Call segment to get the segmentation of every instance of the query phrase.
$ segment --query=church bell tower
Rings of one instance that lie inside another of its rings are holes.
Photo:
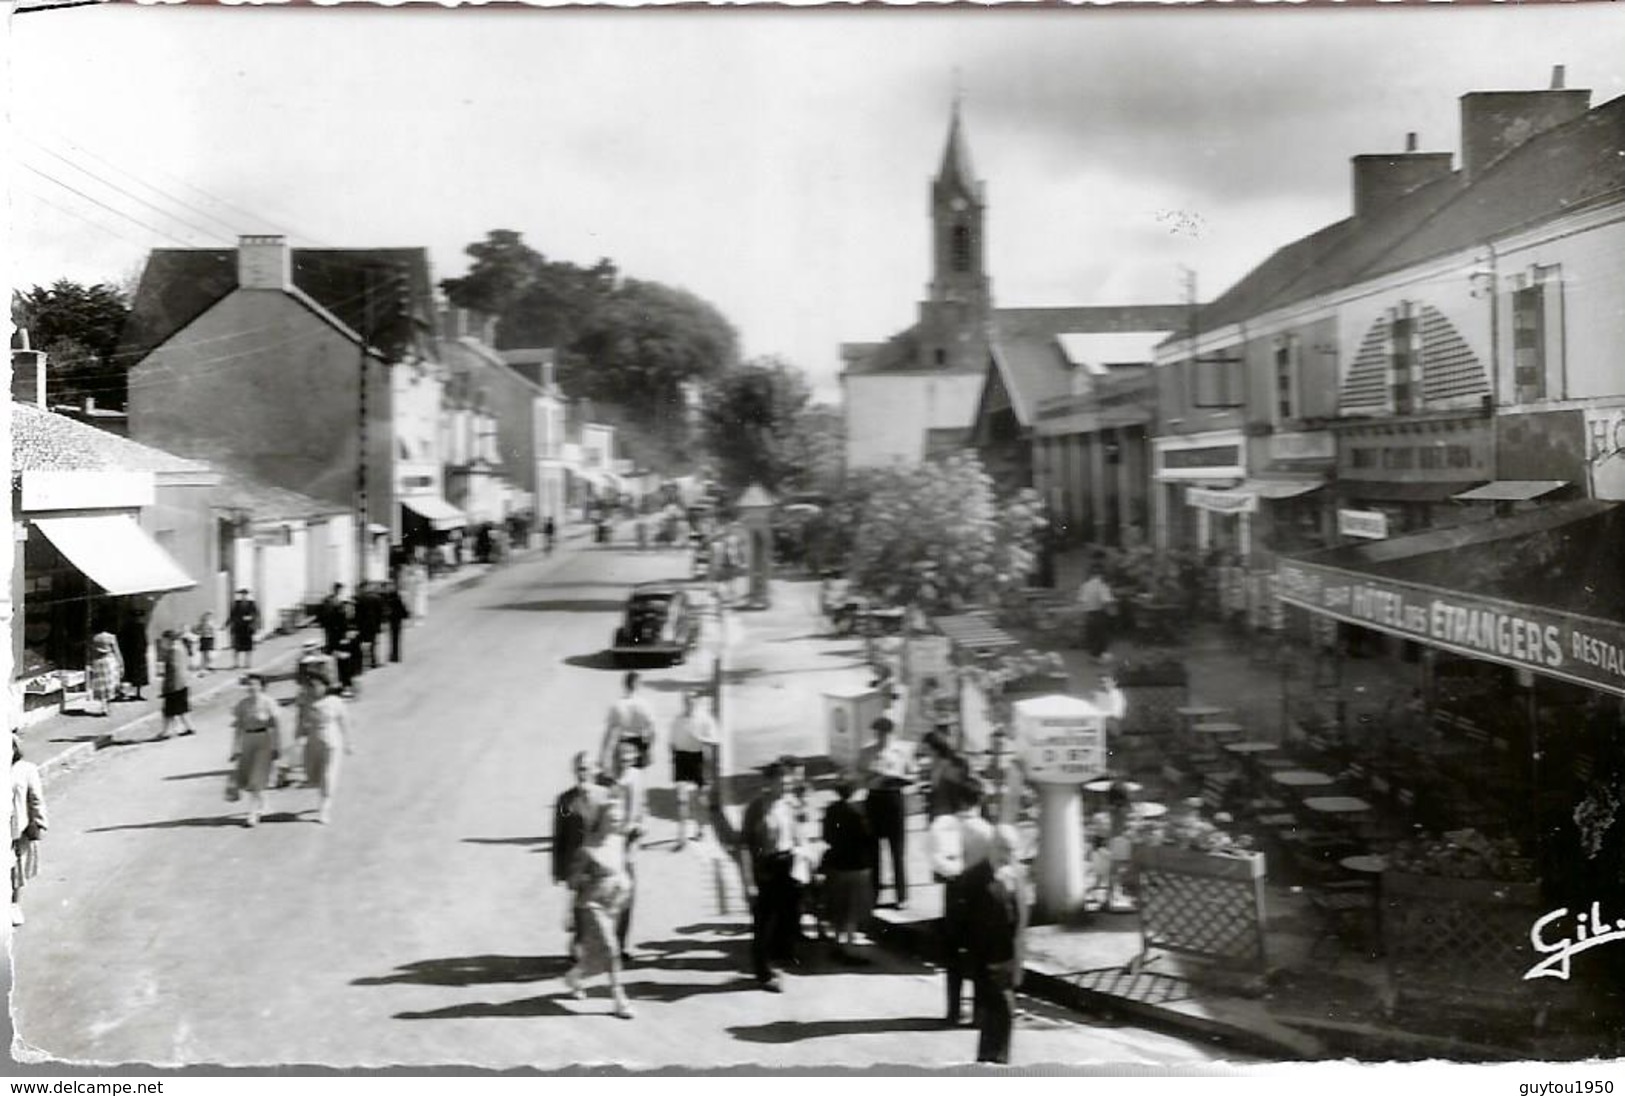
[[[979,371],[986,367],[987,329],[991,311],[990,283],[985,270],[985,191],[974,175],[964,133],[959,100],[955,96],[947,141],[939,170],[930,187],[933,249],[932,275],[927,300],[920,302],[920,349],[922,367],[946,371]]]

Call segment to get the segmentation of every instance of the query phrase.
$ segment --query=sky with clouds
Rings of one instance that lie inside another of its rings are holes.
[[[779,354],[807,370],[824,396],[835,398],[839,342],[880,340],[911,322],[929,274],[928,185],[940,160],[957,71],[972,159],[987,189],[989,268],[998,305],[1157,303],[1179,299],[1181,266],[1197,270],[1201,297],[1213,297],[1277,247],[1349,213],[1349,156],[1399,150],[1414,130],[1423,150],[1459,152],[1458,97],[1469,90],[1545,88],[1556,63],[1599,104],[1625,92],[1625,3],[1462,8],[1289,8],[1024,10],[535,11],[103,6],[22,15],[11,22],[12,282],[115,281],[135,273],[149,247],[229,247],[237,233],[285,230],[297,246],[428,246],[437,279],[464,272],[464,247],[493,228],[514,228],[547,256],[586,264],[607,255],[628,275],[680,285],[714,302],[739,329],[746,354]]]

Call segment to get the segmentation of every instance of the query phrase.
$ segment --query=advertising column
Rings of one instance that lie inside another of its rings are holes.
[[[1046,923],[1063,922],[1082,907],[1086,890],[1083,813],[1080,785],[1101,775],[1107,769],[1106,712],[1090,702],[1071,697],[1057,695],[1018,701],[1012,706],[1016,741],[1027,779],[1039,787],[1040,798],[1040,842],[1037,867],[1037,918]]]

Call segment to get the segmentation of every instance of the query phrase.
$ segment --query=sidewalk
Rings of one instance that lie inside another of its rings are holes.
[[[161,716],[161,695],[150,685],[142,701],[115,701],[107,718],[84,713],[75,707],[34,722],[17,730],[25,756],[38,765],[47,784],[62,772],[108,746],[143,741],[159,732]],[[272,633],[256,642],[253,669],[274,676],[290,672],[305,639],[319,634],[313,627],[290,633]],[[239,673],[230,669],[230,650],[216,650],[216,670],[193,677],[190,697],[194,707],[238,686]],[[432,578],[429,589],[431,599],[478,584],[495,568],[489,564],[466,564],[457,571]],[[567,525],[560,539],[560,548],[578,546],[590,540],[591,527],[583,524]],[[508,564],[540,555],[540,547],[515,552]]]
[[[1455,1009],[1391,1016],[1384,1007],[1386,968],[1379,959],[1325,936],[1306,895],[1288,882],[1270,882],[1266,898],[1266,973],[1242,978],[1178,955],[1156,951],[1144,963],[1137,915],[1100,913],[1075,926],[1035,926],[1029,933],[1024,992],[1081,1011],[1108,1014],[1278,1060],[1356,1057],[1365,1060],[1444,1058],[1457,1061],[1576,1060],[1613,1052],[1611,1006],[1583,1016],[1564,1012],[1538,1028],[1527,1015],[1503,1017]],[[807,759],[812,777],[831,772],[822,733],[822,690],[866,682],[860,642],[825,635],[813,582],[775,581],[772,609],[734,615],[742,629],[725,662],[727,725],[735,744],[718,833],[730,846],[744,804],[759,785],[754,768],[784,752]],[[1275,740],[1281,735],[1280,685],[1269,666],[1254,663],[1237,641],[1218,627],[1196,627],[1183,653],[1191,675],[1190,696],[1230,709],[1257,736]],[[928,959],[934,959],[943,888],[931,883],[924,815],[909,819],[910,908],[877,910],[869,929],[875,940]],[[1094,689],[1102,671],[1079,649],[1061,648],[1075,692]],[[1133,646],[1119,645],[1118,656],[1133,657]]]

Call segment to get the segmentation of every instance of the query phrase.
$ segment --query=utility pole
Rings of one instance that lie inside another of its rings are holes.
[[[372,273],[370,267],[364,266],[362,270],[363,283],[362,300],[362,322],[360,335],[358,421],[357,504],[356,524],[357,562],[354,589],[359,590],[360,585],[367,580],[367,561],[370,533],[368,486],[368,372],[369,342],[372,326]]]

